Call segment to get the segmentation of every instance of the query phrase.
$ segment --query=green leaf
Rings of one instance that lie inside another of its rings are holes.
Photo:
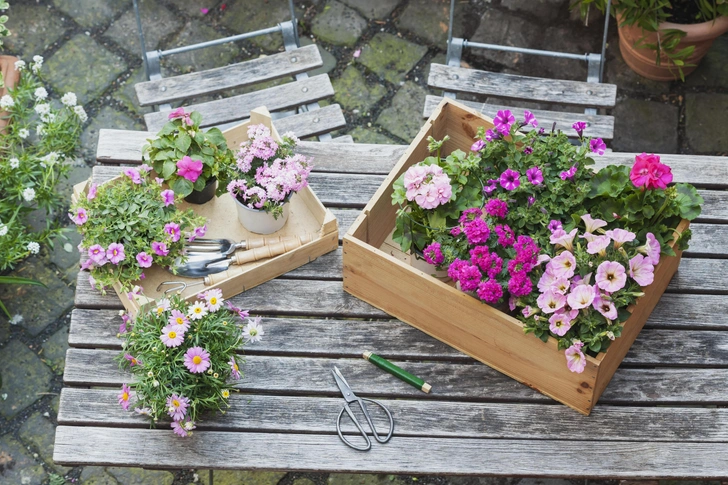
[[[202,116],[199,112],[193,111],[190,115],[190,117],[194,124],[198,126],[202,121]]]
[[[227,146],[226,141],[221,131],[217,128],[210,128],[205,134],[208,141],[215,145],[219,147]]]
[[[184,178],[179,178],[172,183],[172,189],[175,193],[179,195],[186,196],[192,193],[193,189],[193,184],[188,180]]]
[[[194,190],[199,191],[203,190],[207,182],[201,175],[194,183],[193,188],[194,186]]]
[[[180,132],[175,142],[177,149],[186,154],[189,148],[191,143],[191,139],[189,135],[184,132]]]
[[[591,184],[591,188],[588,197],[593,198],[602,196],[617,197],[622,191],[629,181],[629,176],[630,168],[627,166],[607,166],[598,172],[593,178]]]
[[[170,179],[171,175],[175,173],[177,168],[176,164],[172,161],[169,160],[164,162],[161,174],[162,176],[165,180]]]
[[[41,286],[46,287],[46,285],[41,282],[28,278],[23,277],[11,276],[0,276],[0,284],[25,284],[30,285]]]
[[[675,199],[679,212],[680,217],[685,219],[692,220],[699,216],[701,212],[701,206],[704,202],[703,198],[698,193],[693,185],[680,183],[676,185],[677,195]]]

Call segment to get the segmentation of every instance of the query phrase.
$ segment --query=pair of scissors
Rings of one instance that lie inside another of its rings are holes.
[[[371,399],[357,397],[352,390],[338,368],[334,366],[332,371],[337,384],[346,402],[339,414],[337,421],[337,431],[339,436],[343,442],[352,448],[362,451],[368,451],[371,447],[371,441],[367,433],[363,428],[351,409],[350,404],[358,403],[362,410],[365,418],[377,442],[382,443],[388,442],[392,437],[394,426],[393,418],[388,408],[379,402]],[[367,401],[381,408],[386,414],[389,420],[389,430],[387,435],[383,438],[378,434],[364,401]],[[341,426],[341,421],[345,411],[346,412],[360,432],[366,443],[366,446],[359,446],[347,440],[342,433]]]

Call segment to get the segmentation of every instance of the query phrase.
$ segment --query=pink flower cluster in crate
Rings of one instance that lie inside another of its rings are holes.
[[[406,171],[403,181],[406,192],[406,198],[410,201],[415,201],[418,205],[424,209],[433,209],[448,202],[452,195],[452,189],[448,175],[444,173],[443,169],[439,166],[434,164],[428,165],[417,164],[411,167]]]

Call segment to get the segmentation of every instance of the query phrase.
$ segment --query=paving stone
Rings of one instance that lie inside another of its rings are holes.
[[[0,285],[0,298],[4,303],[11,315],[19,314],[24,318],[20,324],[28,333],[34,336],[39,333],[73,306],[73,299],[74,293],[48,266],[46,261],[39,257],[28,258],[16,268],[10,275],[28,277],[44,283],[46,287],[31,285]]]
[[[291,19],[288,2],[263,0],[239,0],[234,3],[228,2],[220,22],[231,31],[238,34],[275,26],[280,23]],[[278,33],[270,35],[259,36],[249,40],[254,44],[268,51],[277,51],[283,47],[282,35]],[[297,18],[302,18],[302,11],[297,9]]]
[[[427,48],[388,33],[377,33],[367,45],[363,47],[359,62],[382,78],[394,84],[398,84],[404,80],[406,75],[420,60],[427,53]]]
[[[396,24],[398,28],[406,30],[444,50],[447,48],[448,29],[450,2],[446,0],[411,0],[406,8],[396,20]],[[478,20],[468,3],[456,2],[454,24],[454,36],[459,37],[468,37],[476,29]]]
[[[56,395],[50,402],[51,408],[57,417],[60,400],[60,396]]]
[[[374,475],[368,474],[330,474],[327,483],[330,485],[402,485],[406,483],[413,483],[404,478],[393,475],[378,474]]]
[[[73,186],[90,178],[92,170],[82,157],[79,157],[67,163],[71,164],[71,169],[68,175],[68,178],[60,181],[56,187],[56,189],[66,200],[70,200],[73,190]],[[93,161],[93,156],[89,157],[89,161]]]
[[[174,6],[186,15],[191,16],[203,17],[212,13],[213,13],[215,8],[220,6],[220,0],[197,0],[193,2],[184,1],[186,2],[175,2]],[[207,9],[208,13],[203,13],[201,9]]]
[[[48,418],[45,417],[39,412],[32,415],[24,422],[19,431],[19,436],[25,444],[31,446],[34,450],[45,463],[52,467],[60,474],[67,474],[72,468],[62,466],[54,464],[52,459],[54,447],[55,427]]]
[[[54,5],[72,17],[81,25],[88,28],[98,27],[109,22],[126,8],[131,8],[131,2],[123,2],[116,0],[53,0]]]
[[[711,94],[687,93],[685,100],[685,117],[687,141],[691,149],[698,153],[728,153],[728,140],[725,129],[728,124],[728,94]]]
[[[171,485],[174,480],[174,476],[171,472],[163,471],[147,470],[140,468],[118,467],[109,467],[106,471],[116,479],[120,485],[145,485],[149,484],[162,485]]]
[[[627,99],[618,102],[614,110],[615,122],[615,134],[612,146],[615,151],[629,151],[657,153],[676,153],[678,149],[677,131],[679,112],[679,107],[658,102],[635,99]]]
[[[444,485],[514,485],[518,483],[519,479],[510,478],[488,477],[483,477],[464,476],[460,477],[447,477],[446,481]]]
[[[116,55],[110,52],[91,38],[83,34],[78,34],[67,42],[46,62],[44,70],[51,83],[59,93],[74,92],[77,96],[80,104],[86,104],[107,89],[118,76],[127,69],[125,62]]]
[[[333,55],[320,44],[316,44],[324,65],[319,68],[309,71],[308,72],[309,76],[313,76],[326,73],[330,73],[337,66],[337,58]],[[313,41],[307,37],[300,37],[300,43],[301,47],[313,44]]]
[[[697,69],[686,78],[686,86],[706,86],[724,88],[728,88],[728,63],[725,62],[728,57],[728,36],[723,35],[716,40],[711,48],[701,62]]]
[[[9,19],[5,25],[12,34],[4,39],[4,48],[30,60],[33,55],[40,54],[49,46],[58,40],[66,30],[65,22],[45,5],[21,4],[15,2],[8,13]]]
[[[360,126],[347,133],[351,135],[356,143],[381,144],[400,144],[398,142],[372,128],[367,128]]]
[[[105,471],[103,467],[93,466],[85,466],[80,476],[80,485],[117,485],[118,483],[114,478]]]
[[[368,0],[365,2],[361,0],[341,0],[341,2],[358,11],[368,19],[384,19],[389,15],[400,2],[400,0]]]
[[[307,478],[298,478],[292,482],[292,485],[316,485],[313,481]]]
[[[501,0],[501,6],[510,10],[534,16],[544,21],[552,21],[560,17],[563,18],[568,14],[570,0]]]
[[[367,111],[386,95],[388,91],[386,87],[380,84],[375,84],[368,86],[365,78],[355,66],[351,65],[344,70],[339,77],[333,80],[333,85],[335,93],[334,99],[345,108],[349,110],[358,109],[361,111]]]
[[[155,50],[160,47],[160,41],[168,35],[178,30],[182,23],[179,17],[166,8],[159,2],[155,0],[142,0],[139,5],[143,31],[145,35],[145,46],[147,51]],[[135,56],[141,55],[141,50],[135,14],[133,9],[129,9],[120,18],[113,22],[104,35],[110,38],[126,51]]]
[[[481,17],[480,25],[470,39],[475,42],[534,48],[544,46],[539,42],[543,37],[544,31],[543,26],[511,12],[488,8]],[[515,68],[523,63],[525,55],[497,51],[486,49],[468,49],[469,53],[475,58],[499,63],[511,68]]]
[[[583,480],[552,479],[525,478],[519,481],[517,485],[583,485]]]
[[[313,19],[311,29],[313,34],[319,39],[337,45],[353,46],[357,41],[367,27],[367,21],[354,10],[335,0],[329,0],[324,8],[323,12],[318,15]]]
[[[408,143],[415,137],[424,123],[422,116],[424,105],[424,100],[427,93],[426,89],[412,82],[408,81],[399,90],[392,100],[391,106],[382,111],[377,120],[377,124]]]
[[[79,264],[79,253],[77,247],[82,240],[82,236],[78,232],[75,224],[66,227],[66,231],[54,240],[54,247],[50,254],[51,262],[61,269],[66,270]]]
[[[112,94],[112,98],[120,102],[129,110],[140,115],[142,115],[153,111],[152,107],[147,106],[145,107],[140,106],[138,100],[134,86],[138,83],[146,81],[143,67],[138,68],[133,70],[127,79],[121,82],[119,88]]]
[[[184,72],[201,71],[230,64],[239,50],[234,44],[224,44],[216,46],[205,48],[171,56],[162,62],[171,62]],[[192,20],[185,25],[171,43],[170,48],[190,45],[217,39],[223,37],[218,32],[197,20]]]
[[[145,129],[144,125],[138,122],[125,113],[109,106],[104,106],[91,120],[82,133],[81,138],[82,153],[89,162],[94,162],[96,153],[98,140],[99,130],[103,128],[116,129],[141,130]]]
[[[46,473],[40,463],[24,448],[22,444],[13,438],[9,433],[0,438],[0,482],[10,484],[39,485],[46,479]]]
[[[242,471],[214,470],[214,485],[237,485],[241,484],[250,485],[276,485],[287,474],[284,472],[264,472]],[[199,483],[203,485],[209,485],[209,475],[208,470],[199,470],[198,474],[200,478]]]
[[[4,313],[0,313],[0,346],[9,338],[10,334],[10,323],[7,317]]]
[[[42,344],[43,352],[41,355],[41,359],[58,375],[62,375],[65,363],[65,358],[66,352],[69,347],[68,342],[68,337],[69,329],[68,325],[64,325],[50,337],[47,341]]]
[[[0,373],[3,379],[2,393],[8,396],[4,399],[0,399],[0,415],[10,419],[41,398],[38,393],[49,391],[52,373],[41,361],[39,357],[24,344],[16,340],[11,340],[4,348],[0,349]]]

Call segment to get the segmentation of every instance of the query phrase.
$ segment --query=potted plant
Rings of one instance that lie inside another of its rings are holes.
[[[69,215],[84,238],[78,248],[89,256],[81,267],[90,271],[90,282],[105,293],[105,288],[119,284],[119,293],[127,293],[130,301],[143,290],[132,283],[145,277],[144,270],[155,264],[172,268],[185,261],[184,241],[204,236],[206,229],[205,218],[194,214],[191,210],[179,211],[174,203],[179,202],[172,190],[162,188],[162,178],[150,179],[151,166],[143,165],[138,168],[127,168],[121,176],[98,186],[94,184],[88,186],[85,194],[78,194]]]
[[[169,113],[167,122],[157,134],[156,139],[149,139],[143,148],[143,160],[151,164],[157,174],[164,179],[175,193],[184,197],[188,203],[202,204],[212,199],[215,194],[219,196],[225,193],[224,187],[216,185],[217,179],[227,168],[228,164],[232,163],[232,154],[221,131],[217,128],[212,128],[204,133],[199,127],[203,117],[198,112],[186,113],[182,107]]]
[[[131,385],[123,384],[118,400],[123,409],[128,410],[132,407],[137,414],[149,416],[153,427],[160,422],[168,422],[176,435],[186,437],[190,436],[202,412],[216,410],[224,413],[230,406],[229,401],[235,381],[242,378],[241,366],[244,360],[237,354],[245,343],[258,342],[264,334],[259,317],[250,319],[248,313],[227,302],[227,307],[223,305],[222,290],[212,289],[200,295],[202,299],[189,304],[178,295],[158,300],[148,312],[140,313],[133,322],[127,315],[120,331],[124,340],[123,351],[117,358],[119,365],[133,373],[134,381]]]
[[[626,63],[637,73],[647,78],[660,81],[669,81],[679,78],[684,80],[684,76],[694,71],[700,61],[705,55],[716,38],[728,31],[728,3],[723,0],[640,0],[638,1],[613,1],[611,9],[618,22],[620,42],[620,51]],[[604,13],[608,0],[578,0],[572,5],[580,7],[582,16],[587,15],[589,7],[593,4]]]
[[[269,128],[262,124],[248,126],[248,140],[241,143],[235,166],[231,165],[227,177],[227,190],[236,203],[239,221],[249,231],[260,234],[269,234],[280,230],[285,224],[289,215],[290,198],[297,192],[308,185],[308,177],[312,168],[311,159],[293,152],[298,140],[292,133],[283,134],[281,141],[274,139]]]

